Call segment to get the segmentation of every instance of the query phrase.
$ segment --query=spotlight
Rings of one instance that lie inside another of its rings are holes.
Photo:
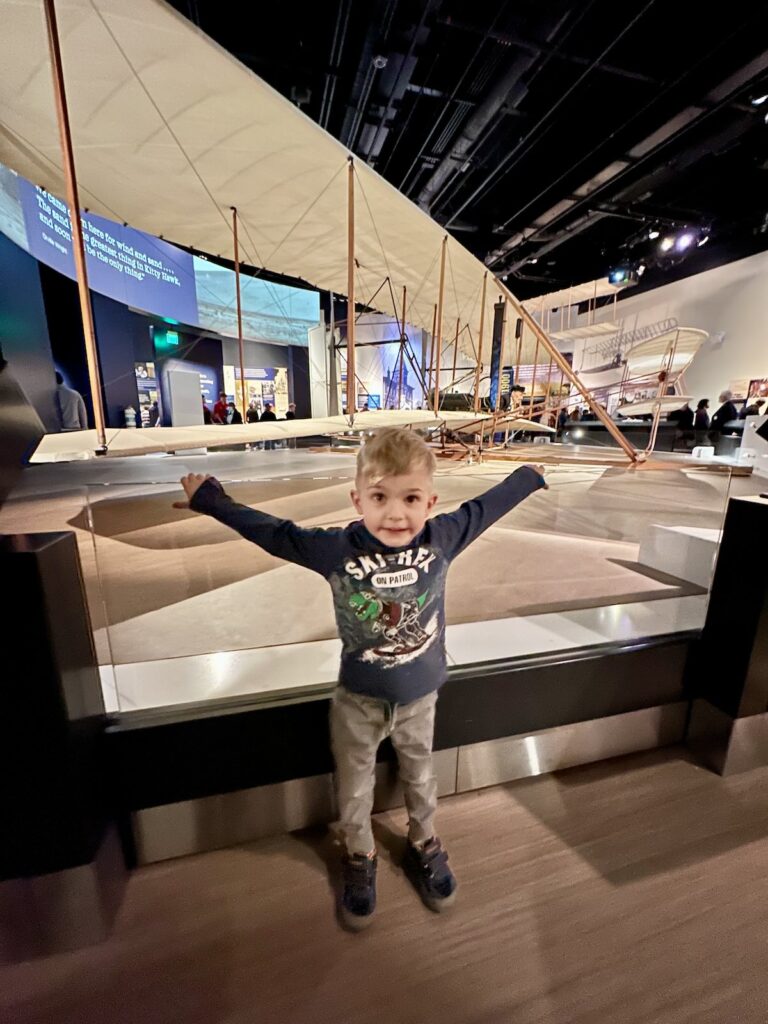
[[[624,266],[612,269],[609,271],[608,278],[609,283],[613,285],[625,285],[631,283],[632,277],[632,273],[629,267]]]
[[[657,239],[660,235],[659,230],[654,228],[648,232],[648,239],[653,240]]]
[[[752,99],[751,102],[753,106],[760,106],[765,103],[768,98],[768,93],[763,95],[759,96]]]
[[[539,258],[535,257],[528,260],[529,264],[534,265],[538,263],[538,259]]]
[[[640,277],[644,274],[646,270],[646,266],[642,263],[637,266],[636,271],[637,276]]]
[[[690,251],[694,247],[700,247],[708,242],[711,229],[709,225],[691,228],[687,227],[678,234],[672,234],[664,236],[659,246],[660,252],[666,254],[668,261],[676,262]]]

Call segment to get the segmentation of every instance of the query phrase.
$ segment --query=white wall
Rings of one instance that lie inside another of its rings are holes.
[[[625,331],[641,327],[669,317],[676,317],[681,325],[708,330],[710,337],[695,358],[685,377],[687,392],[696,399],[706,397],[716,406],[718,396],[734,379],[768,377],[768,252],[764,252],[635,296],[628,289],[626,298],[617,303],[616,317],[623,321]],[[716,337],[721,331],[723,335],[722,342]],[[607,318],[608,310],[600,318]]]
[[[168,370],[166,379],[168,387],[167,391],[170,407],[171,423],[173,427],[202,425],[203,421],[200,387],[200,376],[198,372],[179,370]]]

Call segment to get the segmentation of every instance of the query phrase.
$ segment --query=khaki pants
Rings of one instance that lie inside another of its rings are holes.
[[[389,735],[398,758],[399,772],[409,816],[409,837],[412,842],[422,842],[434,836],[434,816],[437,804],[437,785],[432,764],[432,747],[437,693],[433,692],[409,704],[395,704],[352,693],[339,685],[334,695],[330,716],[332,748],[336,766],[336,782],[341,824],[349,854],[368,854],[375,846],[371,825],[376,755],[380,743]]]

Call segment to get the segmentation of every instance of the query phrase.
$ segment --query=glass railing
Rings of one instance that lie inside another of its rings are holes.
[[[300,449],[120,460],[125,473],[110,459],[109,480],[97,483],[98,466],[88,465],[91,482],[80,488],[46,493],[42,472],[38,489],[10,501],[0,514],[0,530],[74,529],[78,537],[95,640],[108,707],[124,712],[302,698],[328,692],[335,684],[339,652],[330,588],[321,576],[273,557],[208,517],[172,507],[183,495],[177,479],[187,471],[216,474],[234,499],[305,526],[342,526],[356,517],[348,496],[354,480],[354,452],[310,452]],[[582,448],[582,462],[547,465],[548,490],[536,493],[501,519],[454,561],[447,583],[447,649],[451,664],[463,665],[696,630],[702,626],[725,509],[730,496],[759,493],[765,482],[723,465],[636,469],[620,463],[591,462]],[[440,459],[435,483],[440,511],[450,511],[494,485],[518,466],[506,460],[469,464]]]

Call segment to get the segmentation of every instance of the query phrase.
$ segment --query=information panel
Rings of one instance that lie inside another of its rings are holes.
[[[238,337],[235,275],[232,270],[191,254],[154,236],[91,213],[83,213],[82,220],[90,288],[130,306],[185,325],[200,327],[228,337]],[[74,280],[75,276],[71,224],[67,204],[0,164],[0,231],[40,261]],[[244,338],[283,345],[308,345],[308,331],[320,323],[319,293],[313,289],[297,288],[243,273],[240,280]]]

